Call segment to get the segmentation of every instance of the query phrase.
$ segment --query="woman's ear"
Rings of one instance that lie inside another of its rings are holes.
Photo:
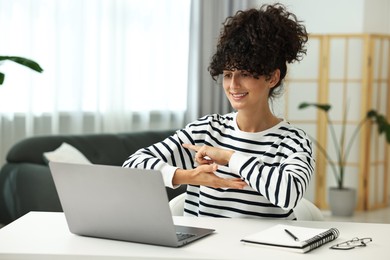
[[[279,83],[280,79],[280,71],[281,70],[277,69],[271,74],[271,76],[269,80],[269,87],[270,89],[274,87]]]

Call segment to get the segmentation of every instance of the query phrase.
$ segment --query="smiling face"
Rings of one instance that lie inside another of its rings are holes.
[[[264,111],[264,109],[269,109],[268,103],[269,93],[271,88],[275,86],[275,77],[280,73],[276,73],[268,79],[264,76],[260,76],[257,78],[253,77],[251,74],[244,70],[223,70],[223,85],[225,93],[229,100],[232,106],[235,110],[240,111],[252,112],[254,113]]]

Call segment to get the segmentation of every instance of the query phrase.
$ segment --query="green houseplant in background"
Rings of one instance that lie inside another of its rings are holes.
[[[0,65],[5,61],[7,60],[12,61],[27,67],[33,70],[38,72],[42,72],[43,70],[40,66],[39,64],[32,60],[26,58],[14,56],[0,56]],[[5,77],[4,73],[1,73],[0,71],[0,85],[2,85],[4,81]]]
[[[346,141],[347,109],[344,110],[343,114],[341,131],[339,140],[337,137],[333,122],[328,112],[330,111],[332,105],[326,104],[321,104],[304,102],[299,105],[298,109],[304,109],[310,107],[316,108],[326,113],[326,117],[332,141],[337,155],[335,159],[331,157],[327,149],[324,148],[316,139],[311,137],[312,140],[318,148],[319,152],[323,154],[328,162],[335,178],[337,185],[337,187],[330,188],[329,193],[329,204],[333,215],[344,216],[348,216],[352,215],[356,204],[356,189],[350,188],[346,188],[344,183],[346,163],[353,144],[362,126],[368,122],[371,121],[377,125],[379,134],[385,134],[387,143],[390,143],[390,126],[385,117],[374,110],[368,111],[366,115],[359,123],[354,130],[350,138]],[[349,202],[343,201],[342,196],[348,197]]]

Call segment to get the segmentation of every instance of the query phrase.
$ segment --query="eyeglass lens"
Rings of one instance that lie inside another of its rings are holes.
[[[345,250],[352,249],[358,247],[364,247],[368,244],[366,243],[372,242],[372,238],[362,238],[360,239],[356,237],[350,240],[334,245],[329,248],[334,249],[338,249]]]

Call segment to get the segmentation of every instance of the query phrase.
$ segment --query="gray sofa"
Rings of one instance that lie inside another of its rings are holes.
[[[48,136],[39,136],[27,138],[15,144],[9,151],[6,158],[6,163],[2,167],[0,171],[0,224],[7,224],[27,213],[30,211],[48,211],[57,212],[62,210],[49,168],[46,161],[44,160],[43,153],[55,150],[64,142],[69,144],[78,150],[91,162],[95,164],[116,165],[120,167],[127,157],[140,148],[145,147],[162,140],[174,132],[172,131],[146,131],[142,132],[117,134],[64,135]],[[171,199],[185,191],[184,186],[174,190],[167,187],[168,198]]]

